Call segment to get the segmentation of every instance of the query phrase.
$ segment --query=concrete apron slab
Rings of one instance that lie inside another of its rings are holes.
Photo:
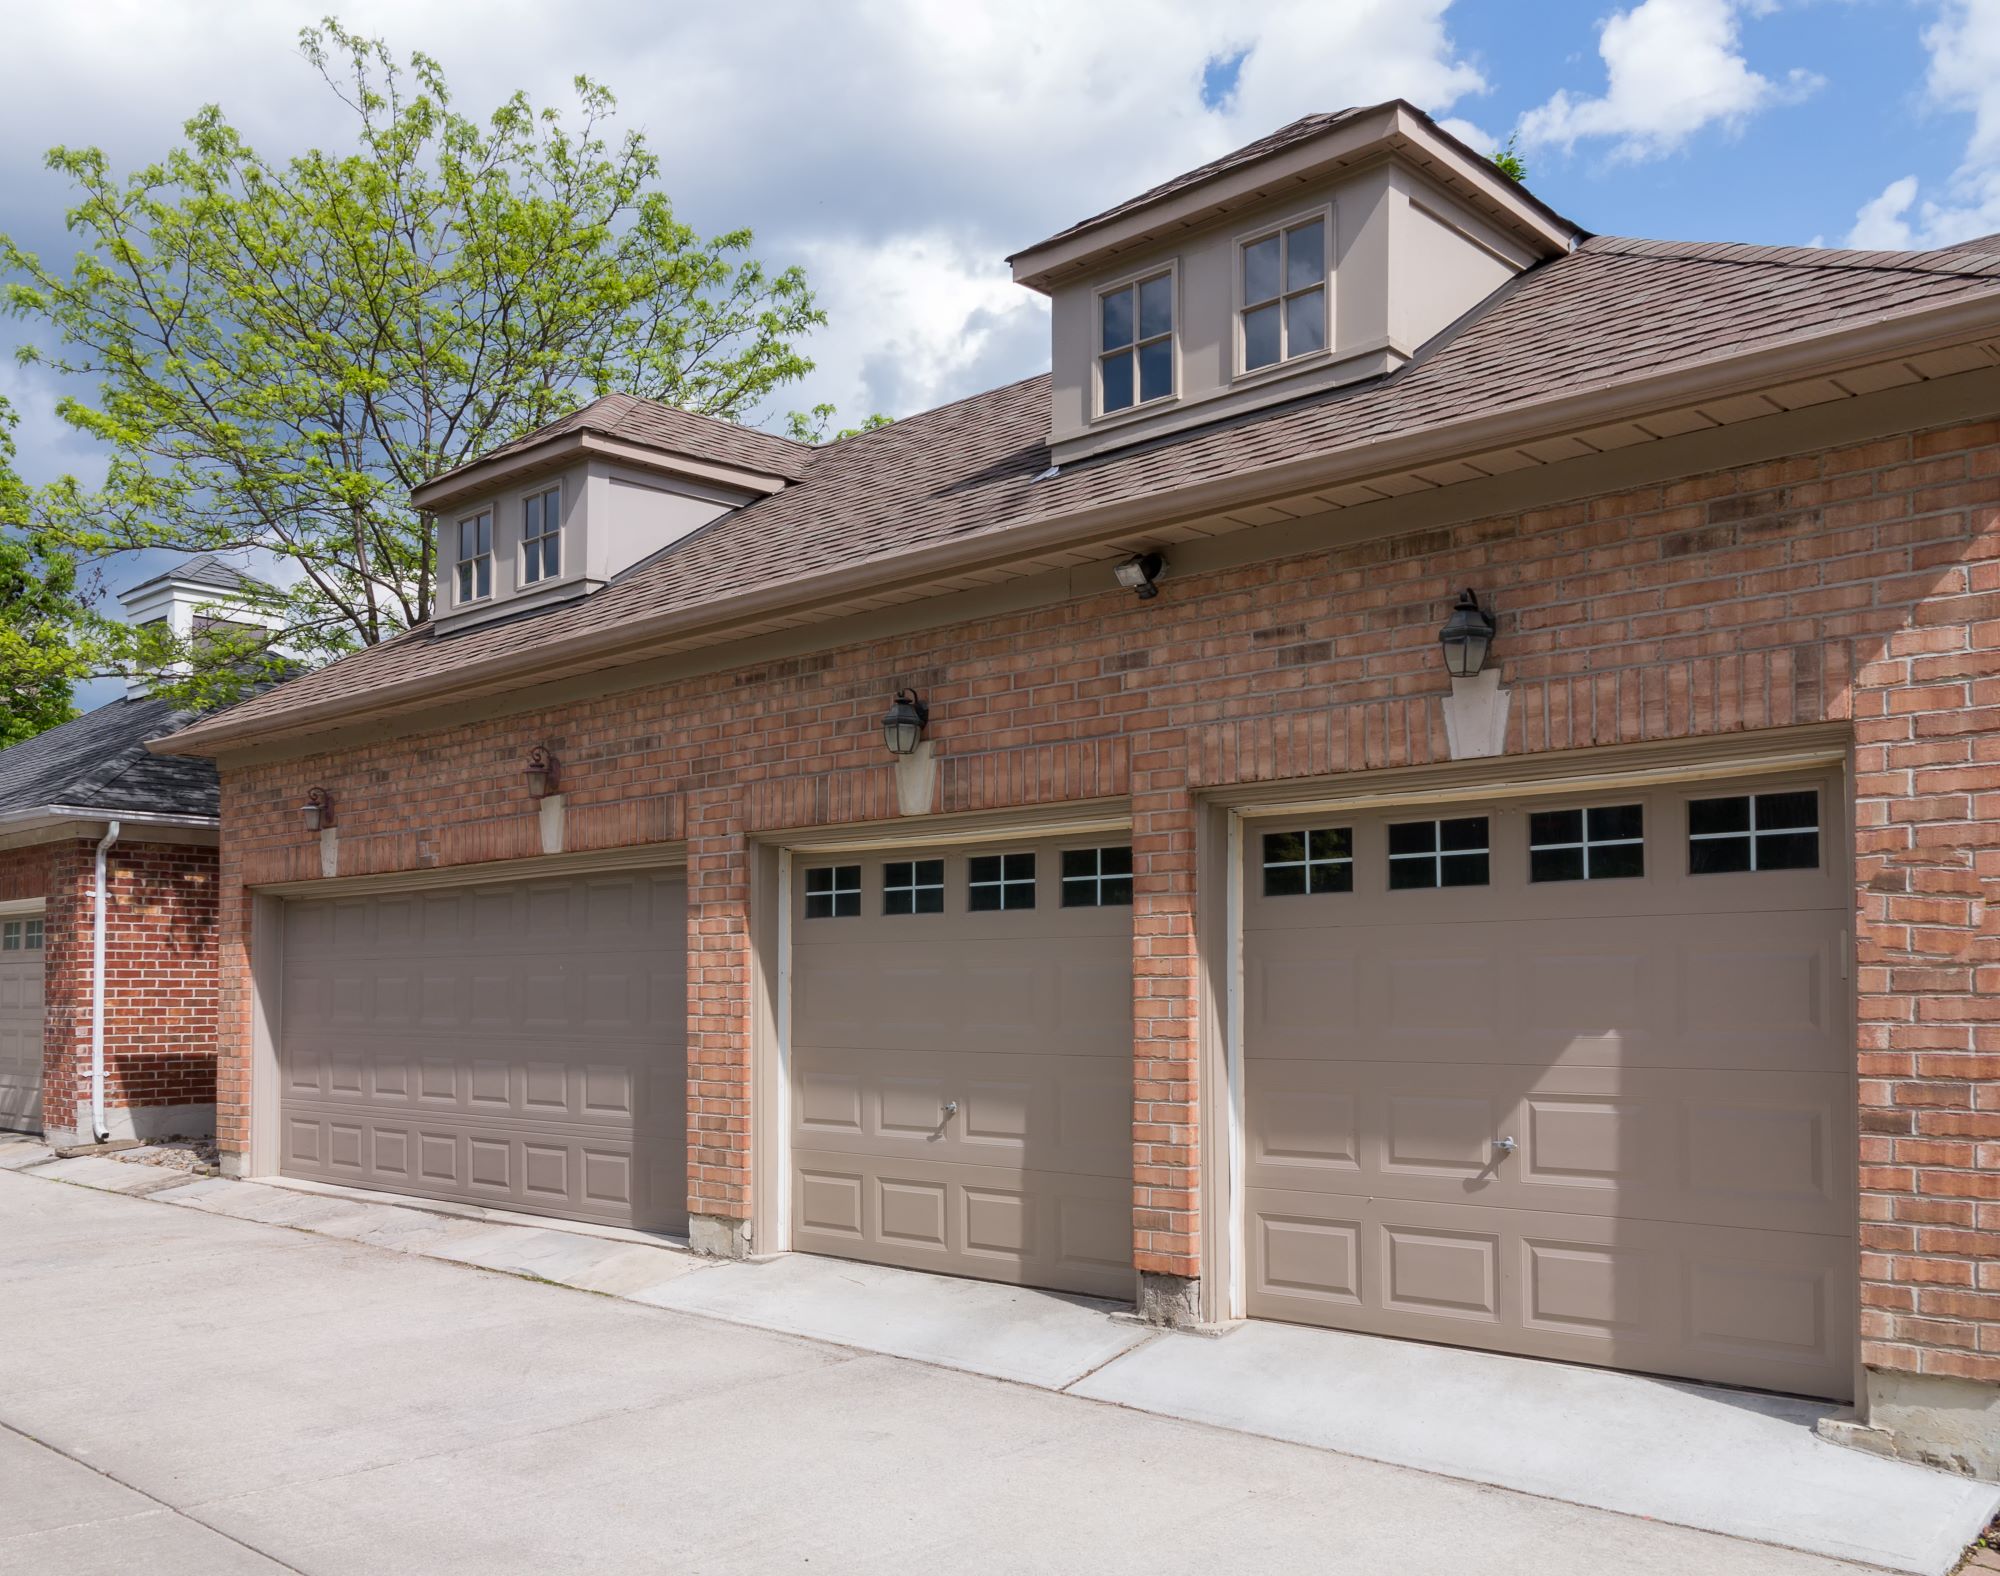
[[[1831,1445],[1813,1432],[1827,1405],[1468,1351],[1273,1324],[1250,1323],[1221,1339],[1165,1335],[1073,1386],[1072,1394],[1588,1506],[1931,1576],[1946,1573],[2000,1507],[2000,1488]]]
[[[634,1294],[635,1301],[1060,1391],[1150,1338],[1152,1331],[1112,1320],[1115,1305],[1090,1299],[795,1253],[771,1260],[724,1264],[653,1291]]]

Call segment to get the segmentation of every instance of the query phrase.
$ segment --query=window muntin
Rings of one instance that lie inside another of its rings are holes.
[[[1530,881],[1536,883],[1637,877],[1644,876],[1644,832],[1643,805],[1636,804],[1534,811],[1529,815]]]
[[[858,864],[808,869],[805,873],[805,919],[857,917],[861,914],[861,868]]]
[[[883,870],[883,914],[893,916],[942,913],[944,909],[944,862],[941,858],[886,863]]]
[[[1488,885],[1490,874],[1488,818],[1479,816],[1391,824],[1388,828],[1389,853],[1388,884],[1391,890]]]
[[[1689,871],[1692,875],[1794,869],[1818,869],[1820,860],[1819,795],[1814,789],[1696,799],[1688,802]]]
[[[560,578],[562,556],[561,525],[562,489],[558,486],[529,496],[524,503],[521,580],[523,585],[531,585]]]
[[[1239,319],[1242,371],[1250,373],[1322,351],[1328,346],[1327,277],[1327,222],[1323,215],[1273,231],[1240,244],[1241,301]]]
[[[41,917],[13,918],[0,923],[0,949],[9,952],[42,950],[44,942],[44,921]]]
[[[492,518],[489,510],[458,521],[457,584],[457,601],[464,603],[488,598],[492,591]]]
[[[1130,906],[1133,901],[1133,872],[1132,849],[1128,844],[1108,847],[1063,850],[1061,858],[1061,903],[1064,908],[1115,906]]]
[[[974,913],[1035,908],[1035,853],[1025,852],[971,857],[968,862],[968,908]]]
[[[1174,331],[1174,275],[1168,270],[1101,292],[1097,299],[1099,343],[1097,363],[1100,414],[1111,414],[1172,396],[1174,389],[1173,339]]]
[[[1268,897],[1353,891],[1352,829],[1340,827],[1264,834],[1262,842],[1263,893]]]

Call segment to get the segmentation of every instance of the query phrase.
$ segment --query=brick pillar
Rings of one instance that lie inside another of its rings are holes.
[[[687,1056],[688,1062],[688,1202],[691,1240],[697,1250],[735,1258],[748,1252],[752,1197],[751,1112],[751,1063],[753,992],[749,915],[750,869],[748,842],[737,820],[737,796],[729,791],[689,796],[686,809],[688,878]]]
[[[50,845],[45,910],[45,1003],[43,1062],[43,1119],[45,1130],[73,1143],[78,1130],[88,1126],[88,1116],[78,1119],[78,1099],[88,1100],[89,1047],[93,925],[92,888],[94,849],[90,841],[76,840]]]
[[[1855,677],[1856,827],[1862,1346],[1865,1379],[1857,1443],[1984,1477],[2000,1476],[2000,907],[2000,749],[1994,746],[2000,715],[2000,533],[1991,510],[1974,512],[1974,545],[1950,544],[1967,561],[1938,567],[1913,623],[1891,636]]]
[[[1141,1311],[1161,1323],[1190,1323],[1198,1318],[1200,1151],[1199,1147],[1197,969],[1194,919],[1196,814],[1189,794],[1182,743],[1177,735],[1170,743],[1150,741],[1132,760],[1134,879],[1134,1258],[1141,1277]]]

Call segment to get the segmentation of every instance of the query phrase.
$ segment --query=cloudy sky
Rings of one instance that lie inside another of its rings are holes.
[[[818,370],[779,402],[780,411],[827,399],[850,421],[873,410],[900,416],[1046,367],[1046,318],[1038,298],[1010,284],[1002,257],[1073,220],[1307,112],[1404,95],[1485,150],[1516,136],[1536,192],[1585,226],[1602,232],[1830,245],[1927,246],[2000,229],[2000,0],[1640,0],[1622,9],[1599,0],[1083,0],[655,0],[348,0],[344,23],[441,58],[464,108],[484,107],[519,87],[539,102],[566,103],[574,72],[605,82],[664,158],[665,183],[685,218],[706,232],[749,224],[767,261],[805,265],[833,321],[810,346]],[[121,170],[167,150],[189,112],[213,101],[266,153],[297,150],[334,137],[342,114],[298,54],[297,31],[332,3],[279,0],[0,0],[0,226],[51,256],[65,256],[63,184],[40,167],[49,144],[97,144]],[[52,417],[50,388],[0,361],[0,387],[22,411],[23,470],[34,479],[95,469],[95,456]]]

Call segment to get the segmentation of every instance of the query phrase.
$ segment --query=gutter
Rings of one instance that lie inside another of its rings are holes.
[[[2000,334],[2000,289],[1969,300],[1873,319],[1841,332],[1791,344],[1737,352],[1639,378],[1578,388],[1560,397],[1347,450],[1318,454],[1228,475],[1170,494],[1153,493],[908,551],[891,560],[872,559],[799,580],[780,582],[649,620],[590,631],[557,643],[526,646],[443,676],[423,675],[373,686],[362,695],[337,695],[231,727],[228,714],[146,743],[158,755],[214,756],[236,743],[306,733],[349,716],[514,687],[508,680],[539,681],[648,654],[668,641],[685,644],[779,612],[803,612],[853,596],[1014,562],[1050,550],[1103,544],[1125,535],[1301,492],[1316,491],[1634,419],[1687,405],[1798,382]]]
[[[102,1144],[109,1136],[105,1113],[105,1065],[104,1058],[105,988],[108,918],[107,885],[107,853],[120,835],[120,821],[110,820],[105,836],[96,845],[94,867],[94,918],[91,1014],[91,1105],[93,1140]]]

